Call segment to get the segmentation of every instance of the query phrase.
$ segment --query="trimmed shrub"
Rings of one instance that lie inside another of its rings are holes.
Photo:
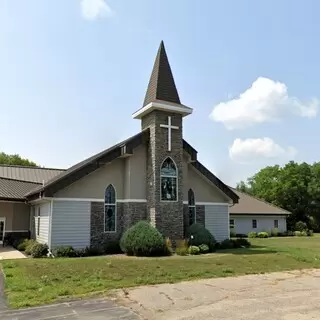
[[[215,250],[215,246],[216,242],[214,237],[210,232],[210,231],[206,229],[203,225],[199,224],[194,224],[190,226],[189,226],[186,231],[186,236],[188,240],[189,245],[194,246],[200,246],[201,244],[205,244],[209,247],[209,251],[212,252]]]
[[[220,244],[220,249],[230,249],[234,248],[234,243],[233,241],[229,239],[227,239],[223,240]]]
[[[20,251],[25,251],[27,246],[29,245],[30,241],[33,241],[29,239],[22,239],[24,240],[20,240],[18,245],[15,248]]]
[[[247,239],[241,238],[237,238],[239,239],[234,239],[233,241],[235,249],[236,248],[241,248],[243,247],[248,248],[252,245],[251,244]]]
[[[313,230],[308,230],[308,236],[313,236],[314,234]]]
[[[294,236],[302,236],[302,232],[300,231],[294,231]]]
[[[300,232],[305,231],[309,228],[307,228],[307,224],[306,223],[302,221],[298,221],[295,225],[295,230],[298,231],[302,231]]]
[[[190,246],[189,249],[189,254],[193,255],[197,255],[200,254],[200,248],[197,246]]]
[[[259,238],[268,238],[269,236],[268,232],[259,232],[258,235]]]
[[[77,253],[75,249],[71,246],[59,246],[61,247],[57,247],[54,251],[54,256],[57,257],[76,257],[77,255]]]
[[[279,232],[278,228],[274,228],[272,229],[270,235],[271,233],[271,237],[275,237],[279,236]]]
[[[204,254],[209,253],[210,250],[208,246],[209,245],[203,244],[199,246],[200,252],[200,253]]]
[[[256,238],[257,236],[257,232],[249,232],[248,234],[248,238]]]
[[[85,250],[85,256],[99,256],[104,254],[104,252],[102,248],[98,247],[90,246],[92,247],[87,247],[83,250]]]
[[[305,230],[301,232],[301,236],[308,236],[308,232]]]
[[[80,257],[78,258],[82,257],[86,257],[88,256],[88,252],[86,247],[85,249],[75,249],[75,257]]]
[[[153,227],[146,221],[141,221],[129,228],[123,235],[120,242],[120,246],[123,252],[124,252],[128,255],[143,256],[159,256],[168,254],[166,249],[165,242],[162,235],[157,229]]]
[[[103,248],[104,253],[108,255],[115,254],[119,254],[123,253],[120,247],[120,241],[118,240],[109,240],[104,243]]]
[[[32,246],[37,242],[33,239],[31,239],[27,241],[25,248],[25,252],[27,255],[31,255],[31,250]]]
[[[221,244],[218,242],[216,242],[215,246],[215,250],[220,250],[221,248]]]
[[[47,256],[48,252],[48,248],[47,244],[43,244],[35,242],[31,247],[30,250],[32,258],[41,258]]]
[[[290,230],[289,229],[286,233],[286,236],[294,236],[294,232]]]

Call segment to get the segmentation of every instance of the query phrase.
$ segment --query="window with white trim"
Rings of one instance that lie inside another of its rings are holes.
[[[254,219],[252,221],[252,228],[255,228],[253,229],[257,228],[257,221],[258,220]]]
[[[104,214],[104,231],[107,232],[115,232],[116,230],[116,195],[115,188],[111,184],[106,188],[105,193]]]
[[[230,219],[229,221],[229,225],[230,229],[234,229],[235,225],[234,219]]]
[[[161,191],[161,200],[164,201],[177,201],[177,169],[175,164],[173,160],[169,157],[167,158],[166,158],[162,164],[160,171]]]
[[[278,220],[274,220],[274,228],[278,228],[279,225]]]
[[[195,200],[194,193],[192,189],[189,189],[188,194],[188,203],[189,221],[189,225],[195,224],[196,222],[196,211]]]

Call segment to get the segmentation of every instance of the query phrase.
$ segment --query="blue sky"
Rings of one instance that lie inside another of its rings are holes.
[[[319,138],[320,134],[320,122],[318,112],[320,57],[319,37],[320,31],[320,1],[274,1],[236,1],[142,0],[138,1],[116,0],[41,0],[0,0],[0,150],[9,153],[18,153],[44,166],[65,168],[140,131],[140,122],[131,118],[132,113],[141,107],[154,60],[160,41],[164,40],[181,100],[185,105],[194,108],[194,113],[184,120],[184,138],[197,149],[199,160],[226,182],[232,184],[253,174],[266,165],[283,164],[290,160],[313,162],[320,160]]]

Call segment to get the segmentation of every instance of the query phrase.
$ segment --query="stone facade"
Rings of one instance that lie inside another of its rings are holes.
[[[178,114],[156,110],[154,110],[142,118],[142,129],[150,128],[150,137],[147,154],[147,207],[148,217],[152,224],[165,236],[169,237],[173,240],[182,239],[184,232],[183,209],[183,150],[182,127],[182,116]],[[178,171],[177,192],[177,201],[161,201],[160,196],[161,191],[160,176],[160,169],[163,162],[168,156],[175,162]],[[168,116],[171,116],[172,125],[180,128],[178,129],[173,129],[171,137],[171,151],[168,150],[168,129],[160,127],[161,124],[168,124]]]
[[[91,202],[91,214],[90,245],[94,247],[100,247],[108,240],[119,240],[124,231],[137,222],[141,220],[146,220],[147,218],[146,203],[137,203],[133,202],[127,203],[118,202],[116,205],[116,232],[104,232],[104,202]]]

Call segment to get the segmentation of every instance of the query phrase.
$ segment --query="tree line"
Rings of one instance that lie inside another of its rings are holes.
[[[17,154],[7,154],[3,152],[0,152],[0,164],[7,165],[12,165],[31,166],[36,166],[38,165],[34,162],[24,158]]]
[[[238,190],[247,193],[284,209],[292,213],[287,220],[287,226],[289,230],[293,230],[296,223],[300,221],[307,223],[308,227],[319,232],[320,218],[320,162],[316,162],[312,164],[291,161],[283,166],[276,165],[272,166],[268,166],[262,169],[257,173],[245,181],[240,181],[237,185]]]

